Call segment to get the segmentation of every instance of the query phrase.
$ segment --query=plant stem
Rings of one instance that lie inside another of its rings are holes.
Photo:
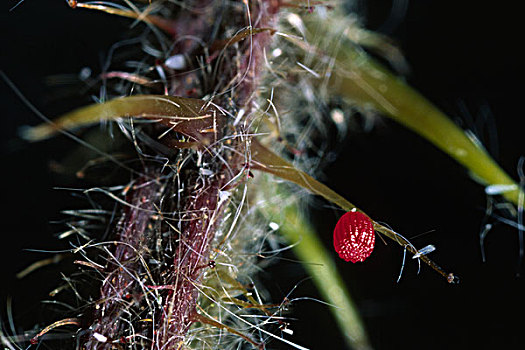
[[[420,135],[453,158],[468,169],[474,179],[480,182],[485,186],[492,185],[509,185],[515,188],[500,194],[507,200],[518,206],[519,196],[523,191],[516,183],[489,155],[479,141],[475,140],[453,122],[435,106],[424,97],[357,47],[355,43],[350,40],[351,28],[347,29],[342,35],[338,51],[332,57],[313,46],[297,42],[309,55],[319,62],[334,62],[326,67],[324,74],[320,74],[319,84],[325,84],[328,89],[345,97],[365,109],[373,109],[389,117]],[[312,18],[307,22],[309,31],[315,33],[325,33],[330,31],[330,25],[325,22]]]
[[[284,208],[274,205],[264,206],[263,211],[270,217],[282,216],[280,232],[292,246],[295,254],[302,262],[303,266],[312,279],[323,298],[326,302],[333,305],[330,309],[338,324],[349,346],[354,349],[371,349],[362,320],[344,282],[340,276],[332,258],[308,222],[302,215],[295,201],[288,204]],[[286,193],[281,189],[281,195],[287,198]]]

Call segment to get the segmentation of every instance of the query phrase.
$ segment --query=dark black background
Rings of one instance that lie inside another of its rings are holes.
[[[431,231],[412,240],[418,248],[433,243],[437,248],[431,258],[461,277],[461,284],[452,286],[426,266],[418,276],[413,262],[407,264],[401,283],[396,283],[402,256],[401,247],[379,242],[371,258],[362,264],[338,264],[362,314],[373,346],[378,349],[443,348],[521,348],[525,286],[518,263],[517,231],[499,224],[488,236],[486,242],[487,262],[482,264],[479,243],[479,229],[484,216],[485,198],[482,187],[473,182],[459,165],[415,135],[387,120],[381,120],[371,133],[352,132],[336,162],[326,169],[323,181],[374,217],[385,222],[408,237]],[[460,105],[465,104],[474,118],[479,117],[481,108],[490,108],[498,132],[499,164],[515,178],[518,158],[524,155],[522,93],[521,19],[517,4],[441,1],[412,1],[402,22],[387,34],[397,39],[413,70],[407,80],[449,115],[468,126],[468,117]],[[58,140],[32,145],[22,144],[16,137],[17,126],[39,122],[5,83],[0,83],[2,105],[0,197],[1,201],[2,311],[8,294],[14,298],[14,310],[17,322],[28,327],[37,320],[41,311],[38,303],[56,284],[56,273],[44,269],[24,281],[16,281],[14,274],[45,255],[27,252],[24,248],[55,249],[62,247],[52,235],[60,228],[50,223],[66,205],[69,195],[51,188],[61,185],[59,178],[48,170],[49,160],[61,158],[72,145],[70,141]],[[120,38],[130,21],[83,10],[70,10],[63,1],[27,1],[8,13],[14,1],[2,5],[0,17],[1,47],[1,68],[46,115],[53,116],[69,110],[73,103],[86,104],[87,99],[52,99],[44,80],[46,76],[65,73],[77,74],[83,66],[99,67],[110,45]],[[343,348],[344,344],[326,306],[314,302],[304,301],[294,305],[293,340],[312,349]],[[268,280],[269,288],[276,293],[275,300],[283,297],[305,275],[297,263],[284,262],[271,270],[278,280]],[[331,231],[340,214],[318,199],[312,211],[312,218],[330,246]],[[388,17],[390,2],[368,1],[358,7],[367,18],[366,25],[372,29],[382,29]],[[303,282],[294,295],[317,295],[310,282]],[[270,343],[269,348],[280,347],[278,343]]]

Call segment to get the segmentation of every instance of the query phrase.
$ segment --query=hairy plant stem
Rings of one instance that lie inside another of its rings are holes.
[[[112,349],[112,344],[103,344],[91,334],[101,334],[109,340],[117,340],[122,337],[130,335],[125,331],[128,325],[122,316],[130,311],[141,295],[147,294],[139,277],[144,274],[143,255],[148,253],[148,227],[151,223],[151,214],[155,208],[155,204],[159,202],[160,186],[158,181],[142,178],[137,180],[127,194],[126,199],[130,205],[124,208],[124,211],[116,229],[115,245],[109,255],[109,259],[105,268],[107,274],[100,289],[100,299],[95,304],[93,320],[89,327],[91,331],[84,345],[85,349]],[[137,333],[143,333],[139,329]]]

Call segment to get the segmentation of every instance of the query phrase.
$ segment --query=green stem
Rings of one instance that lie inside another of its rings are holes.
[[[346,211],[357,210],[367,216],[367,214],[348,201],[340,195],[304,172],[298,169],[259,143],[257,139],[252,139],[251,148],[250,147],[252,161],[251,168],[269,173],[296,184],[306,189],[315,194],[322,196],[327,200],[339,206]],[[417,253],[416,249],[406,238],[392,230],[376,222],[371,218],[375,231],[380,233],[393,240],[413,254]],[[425,255],[423,255],[418,258],[428,265],[441,275],[446,278],[449,283],[455,282],[454,275],[445,271]]]
[[[312,279],[324,300],[333,306],[329,308],[344,335],[346,341],[351,348],[364,350],[371,348],[361,319],[343,280],[340,276],[333,260],[307,221],[301,214],[297,204],[293,202],[281,207],[274,205],[265,206],[262,212],[271,217],[282,216],[280,232],[292,246],[294,254],[302,261],[303,266]]]
[[[369,104],[376,109],[425,138],[464,166],[486,185],[517,185],[499,166],[488,154],[484,148],[473,140],[436,107],[400,79],[385,71],[369,58],[357,64],[345,64],[348,69],[339,83],[334,85],[340,93],[362,104]],[[515,190],[503,193],[504,198],[518,205],[518,185]]]
[[[493,160],[480,143],[471,138],[435,106],[401,79],[394,75],[370,57],[349,40],[351,36],[347,33],[342,39],[338,52],[332,57],[312,46],[295,42],[319,62],[332,62],[335,58],[335,66],[329,65],[320,84],[326,84],[331,91],[338,93],[364,108],[374,109],[389,117],[420,135],[453,158],[468,169],[476,180],[480,181],[485,185],[513,185],[515,189],[501,194],[509,201],[518,206],[520,190],[515,181]],[[329,23],[313,19],[307,22],[309,31],[314,33],[318,32],[325,33],[330,31]]]

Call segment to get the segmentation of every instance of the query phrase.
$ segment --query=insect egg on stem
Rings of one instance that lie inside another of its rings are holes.
[[[337,223],[334,232],[334,247],[336,251],[343,260],[355,263],[359,261],[363,261],[370,256],[374,248],[375,242],[375,236],[373,224],[370,218],[361,212],[355,211],[349,211],[342,216]]]

